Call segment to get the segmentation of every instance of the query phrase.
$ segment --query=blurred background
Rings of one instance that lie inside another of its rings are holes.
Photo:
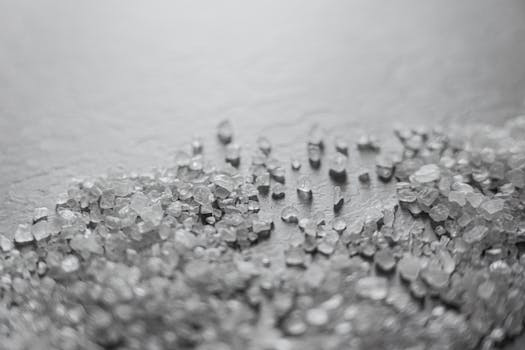
[[[72,177],[83,177],[106,173],[109,169],[138,170],[171,164],[174,151],[197,134],[205,139],[209,155],[218,156],[215,128],[220,120],[229,118],[235,125],[237,142],[248,149],[257,135],[265,134],[285,158],[296,152],[305,153],[304,137],[311,123],[318,121],[330,132],[345,133],[351,142],[358,131],[389,132],[392,123],[433,125],[454,122],[501,122],[525,111],[525,4],[523,0],[496,1],[492,0],[410,0],[399,2],[370,0],[206,1],[56,1],[0,0],[0,199],[0,231],[10,236],[15,224],[28,220],[35,206],[50,205]]]

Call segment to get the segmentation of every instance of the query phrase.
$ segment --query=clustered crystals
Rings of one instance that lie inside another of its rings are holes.
[[[323,130],[317,125],[310,130],[305,157],[313,168],[322,170],[324,153],[329,153],[327,174],[335,184],[326,211],[334,214],[328,219],[324,211],[302,210],[318,201],[318,186],[302,172],[299,158],[290,161],[298,196],[285,196],[287,172],[282,162],[272,156],[272,144],[267,137],[259,137],[248,170],[240,166],[243,151],[234,141],[233,125],[223,120],[216,131],[225,153],[225,163],[217,168],[204,160],[202,140],[195,138],[190,145],[191,153],[178,152],[175,166],[141,175],[114,176],[77,182],[57,202],[53,212],[41,207],[35,210],[31,223],[20,224],[11,237],[0,236],[0,343],[5,349],[187,349],[210,350],[264,349],[281,350],[310,349],[490,349],[522,333],[525,316],[525,213],[525,152],[518,142],[487,143],[478,135],[468,143],[441,130],[399,128],[394,131],[403,146],[402,154],[380,154],[375,165],[379,183],[364,169],[353,180],[347,176],[351,149],[345,139],[339,136],[329,151]],[[396,198],[365,210],[359,218],[349,221],[344,212],[347,184],[366,187],[395,181]],[[358,152],[381,152],[376,140],[369,135],[357,140]],[[277,217],[265,213],[263,200],[268,200],[280,208]],[[278,227],[298,233],[288,242]],[[513,122],[525,131],[525,117]]]

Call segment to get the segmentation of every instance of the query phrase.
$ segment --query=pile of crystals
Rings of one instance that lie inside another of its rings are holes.
[[[362,216],[350,222],[337,212],[344,211],[344,187],[334,186],[334,200],[326,209],[335,215],[330,221],[322,211],[303,217],[294,205],[285,205],[280,213],[284,228],[297,231],[301,240],[284,244],[272,212],[263,213],[262,199],[271,191],[272,201],[291,201],[285,197],[285,165],[271,155],[270,140],[260,137],[248,170],[239,170],[242,150],[234,141],[233,129],[229,121],[219,124],[218,137],[225,148],[225,164],[218,167],[204,160],[202,142],[197,139],[191,143],[192,153],[178,152],[175,166],[142,175],[117,175],[76,182],[58,201],[52,214],[45,208],[36,209],[32,223],[20,225],[11,239],[0,235],[0,344],[7,349],[111,349],[284,350],[307,349],[491,349],[522,333],[525,315],[525,214],[525,149],[513,138],[525,136],[525,118],[517,119],[498,140],[490,140],[490,147],[479,140],[488,133],[478,133],[465,142],[440,130],[395,130],[404,150],[398,154],[378,154],[376,173],[381,182],[396,182],[394,199],[364,210]],[[328,175],[336,182],[354,183],[347,171],[349,145],[337,138],[333,152],[329,150],[322,130],[316,125],[309,135],[306,157],[313,168],[322,168],[325,154],[330,153]],[[298,176],[297,197],[315,202],[312,184],[307,175]],[[381,147],[371,135],[356,142],[357,152],[380,153]],[[354,177],[364,184],[375,180],[364,170]],[[294,158],[290,164],[293,171],[301,170],[300,160]]]

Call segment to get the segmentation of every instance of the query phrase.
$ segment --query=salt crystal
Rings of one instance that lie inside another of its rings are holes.
[[[261,151],[266,155],[269,155],[271,151],[272,147],[271,143],[270,142],[266,137],[261,136],[259,137],[258,137],[256,142],[259,149]]]
[[[336,245],[339,239],[339,235],[333,230],[330,230],[326,231],[324,236],[319,243],[317,247],[318,251],[323,254],[326,255],[330,255],[334,253]]]
[[[227,175],[223,174],[217,174],[213,179],[213,183],[215,184],[216,188],[216,195],[220,197],[220,198],[224,198],[228,197],[231,192],[233,191],[234,187],[234,183],[231,177]]]
[[[321,149],[317,146],[309,145],[308,148],[308,157],[310,164],[313,168],[319,168],[321,163],[321,158],[322,154],[321,153]]]
[[[348,154],[348,143],[345,139],[341,137],[337,137],[335,141],[335,150],[339,152],[346,155]]]
[[[421,274],[421,278],[431,287],[435,289],[441,289],[445,288],[448,284],[449,280],[449,274],[441,269],[436,267],[429,267],[422,270]]]
[[[50,236],[50,232],[48,230],[48,225],[47,221],[37,221],[31,228],[31,232],[36,241],[40,241],[45,239],[49,237]]]
[[[485,237],[488,231],[488,228],[484,226],[478,225],[467,231],[463,234],[463,239],[466,243],[471,244],[479,242]]]
[[[437,254],[442,268],[447,274],[452,274],[456,268],[456,264],[453,257],[451,255],[449,251],[445,249],[440,249]]]
[[[64,272],[69,273],[77,271],[80,267],[80,263],[78,258],[74,255],[68,255],[62,260],[61,265],[61,267]]]
[[[3,252],[7,252],[11,251],[14,247],[13,242],[6,237],[2,234],[0,234],[0,248]]]
[[[420,299],[424,298],[428,291],[426,285],[420,280],[415,280],[410,283],[409,289],[410,288],[411,295],[415,298]]]
[[[193,197],[196,202],[201,205],[204,206],[210,205],[214,200],[215,199],[213,194],[209,188],[206,186],[202,185],[200,186],[196,186],[193,190]]]
[[[478,208],[485,199],[485,195],[484,197],[481,193],[476,192],[466,193],[466,198],[470,205],[474,208]]]
[[[281,212],[281,218],[284,222],[291,223],[297,223],[298,221],[298,217],[299,213],[297,209],[295,207],[291,206],[287,206],[286,208],[285,206]]]
[[[300,197],[304,199],[311,199],[312,195],[312,184],[310,179],[306,176],[300,176],[297,183],[297,192]]]
[[[389,157],[385,156],[381,156],[376,159],[376,172],[378,177],[383,181],[388,181],[392,178],[394,169],[394,165],[393,160]]]
[[[336,232],[340,233],[344,231],[346,229],[347,225],[345,220],[341,218],[336,218],[332,223],[332,227]]]
[[[421,266],[421,263],[419,259],[411,255],[405,255],[398,263],[398,267],[401,277],[405,280],[409,281],[413,281],[418,278]]]
[[[48,214],[49,216],[49,212],[48,208],[44,207],[39,207],[41,208],[36,208],[34,211],[33,218],[33,222],[35,223],[42,220],[47,220]]]
[[[378,301],[386,298],[388,294],[388,283],[387,279],[380,277],[372,276],[364,277],[357,281],[356,286],[356,291],[358,295],[364,298],[369,298],[369,299]]]
[[[226,144],[230,143],[232,141],[233,137],[233,127],[230,121],[229,120],[225,120],[221,122],[218,124],[217,135],[221,143]]]
[[[393,270],[394,269],[396,265],[396,261],[391,250],[389,249],[382,249],[377,252],[376,252],[374,256],[374,260],[377,265],[380,269],[381,270],[385,272],[389,272]]]
[[[324,133],[323,131],[318,124],[314,124],[310,129],[308,135],[308,144],[311,145],[321,148],[323,148],[324,142],[323,137],[324,139]]]
[[[360,137],[357,142],[357,146],[358,150],[363,151],[371,151],[375,152],[379,151],[380,148],[377,141],[373,136],[364,134]]]
[[[203,142],[201,138],[199,137],[195,137],[192,139],[191,146],[193,155],[197,155],[202,153],[203,149]]]
[[[286,171],[283,167],[279,166],[270,171],[270,173],[272,177],[275,181],[283,184],[285,183],[285,179]]]
[[[259,235],[271,231],[273,223],[271,219],[261,218],[254,220],[252,224],[252,228],[253,232]]]
[[[309,310],[308,310],[306,314],[306,320],[310,325],[315,326],[322,326],[329,322],[329,317],[327,311],[321,308],[314,308]]]
[[[240,163],[241,153],[241,148],[239,145],[231,143],[227,145],[226,150],[225,160],[230,164],[235,167],[238,167]]]
[[[347,158],[346,156],[340,153],[337,153],[331,157],[330,160],[330,168],[329,173],[332,178],[333,179],[339,181],[343,180],[346,176],[346,172]]]
[[[495,285],[492,281],[488,280],[480,284],[477,289],[477,294],[481,299],[489,301],[493,295],[496,290],[496,286]]]
[[[492,199],[484,202],[480,205],[480,209],[484,211],[490,217],[492,217],[500,212],[504,209],[505,201],[502,199]]]
[[[363,183],[368,183],[370,180],[370,176],[368,170],[361,170],[358,175],[358,180]]]
[[[344,203],[344,197],[342,193],[341,189],[339,186],[335,186],[334,189],[333,205],[334,211],[338,211],[343,207]]]
[[[513,169],[509,171],[508,171],[506,175],[506,177],[512,184],[518,188],[522,188],[525,187],[525,173],[523,170],[519,169]]]
[[[450,212],[448,207],[446,205],[442,204],[437,204],[430,210],[429,214],[432,219],[436,222],[440,222],[445,221],[448,217]]]
[[[294,158],[291,160],[291,164],[292,170],[297,171],[301,169],[301,163],[298,159]]]
[[[268,192],[270,185],[270,175],[267,171],[256,176],[255,185],[260,192]]]
[[[287,265],[292,266],[304,266],[305,260],[305,253],[301,246],[290,246],[285,252],[285,261]]]
[[[436,181],[440,179],[440,170],[438,166],[434,164],[428,164],[423,166],[418,170],[411,176],[410,175],[410,179],[412,182],[423,183],[428,183]]]
[[[285,189],[284,185],[278,183],[274,185],[272,189],[272,198],[275,199],[281,199],[285,197]]]
[[[411,203],[415,202],[418,197],[418,196],[417,192],[413,189],[409,183],[403,182],[397,182],[396,187],[397,197],[400,202],[407,203]]]
[[[466,195],[464,192],[458,191],[451,191],[448,196],[448,200],[453,203],[455,203],[462,207],[466,205]]]
[[[14,239],[15,243],[20,244],[26,244],[31,242],[35,239],[34,238],[31,232],[31,228],[29,224],[20,224],[15,232],[14,237]]]
[[[434,188],[430,187],[425,187],[419,191],[417,197],[417,199],[418,203],[428,208],[432,206],[439,196],[439,192]]]

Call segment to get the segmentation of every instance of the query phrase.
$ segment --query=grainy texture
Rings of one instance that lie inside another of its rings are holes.
[[[247,151],[254,148],[255,137],[262,134],[272,142],[277,156],[284,160],[297,156],[303,164],[303,173],[309,169],[303,141],[313,121],[320,122],[332,138],[340,134],[355,141],[364,133],[372,132],[381,139],[390,134],[391,124],[437,124],[482,121],[498,123],[523,112],[525,96],[525,2],[518,0],[505,2],[505,6],[490,0],[407,2],[401,4],[376,1],[274,1],[256,5],[238,1],[195,3],[130,4],[126,2],[70,4],[64,1],[40,2],[0,0],[0,213],[0,232],[12,237],[17,224],[31,219],[35,207],[52,205],[71,177],[97,175],[119,167],[126,171],[170,164],[176,148],[189,142],[194,134],[201,136],[210,156],[223,160],[224,152],[215,136],[215,124],[228,117],[237,130],[236,141]],[[361,210],[389,196],[392,188],[373,179],[369,189],[357,184],[356,175],[362,168],[375,169],[374,161],[349,152],[349,187],[342,217],[355,217]],[[313,210],[330,207],[333,200],[327,164],[323,164],[311,177],[315,185]],[[297,197],[292,179],[281,203],[266,203],[277,213]],[[276,222],[282,240],[294,239]]]

